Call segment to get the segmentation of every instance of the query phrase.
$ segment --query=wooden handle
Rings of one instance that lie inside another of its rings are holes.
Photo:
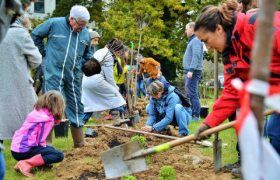
[[[200,134],[202,135],[210,135],[217,132],[228,129],[232,127],[233,127],[233,126],[235,122],[234,121],[226,124],[225,124],[214,127],[205,131]],[[183,138],[178,139],[170,142],[170,146],[171,148],[185,143],[190,141],[194,140],[194,135],[190,135],[188,136],[187,136]]]
[[[108,125],[85,125],[85,127],[104,127],[112,129],[120,130],[130,132],[144,134],[151,135],[157,137],[159,137],[169,139],[178,139],[178,137],[163,135],[155,133],[151,133],[137,130],[127,129],[122,128],[118,127],[116,127]]]
[[[214,133],[228,129],[234,126],[235,121],[234,121],[221,125],[217,126],[207,130],[201,133],[202,136],[206,135],[210,135]],[[194,140],[194,135],[189,135],[189,136],[175,140],[170,142],[170,146],[173,147],[183,144],[190,141]],[[274,114],[276,111],[273,109],[265,111],[264,110],[263,115],[266,116],[272,114]]]

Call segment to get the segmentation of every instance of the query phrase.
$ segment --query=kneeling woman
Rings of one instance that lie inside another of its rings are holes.
[[[182,102],[178,95],[174,91],[175,88],[166,81],[162,82],[156,80],[149,85],[148,92],[152,97],[149,103],[146,108],[148,115],[148,119],[146,123],[146,126],[142,127],[142,131],[150,132],[154,130],[158,132],[165,129],[170,124],[177,123],[179,127],[179,132],[180,136],[187,136],[190,132],[187,126],[190,122],[191,118],[191,112],[190,108],[184,107],[182,106]],[[175,122],[172,121],[175,120]]]

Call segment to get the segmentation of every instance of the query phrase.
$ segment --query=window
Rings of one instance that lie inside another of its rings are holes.
[[[34,12],[37,13],[44,13],[45,11],[44,0],[39,0],[35,3],[34,4]]]

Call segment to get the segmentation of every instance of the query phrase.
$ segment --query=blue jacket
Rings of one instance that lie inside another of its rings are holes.
[[[160,99],[156,100],[155,98],[151,98],[150,101],[147,111],[149,112],[149,114],[146,125],[149,126],[153,126],[153,127],[157,132],[162,130],[170,124],[171,124],[175,115],[174,113],[175,111],[175,106],[176,104],[180,104],[182,103],[180,98],[179,97],[174,91],[175,88],[168,83],[169,82],[164,81],[164,85],[165,87],[163,95]]]
[[[60,70],[62,70],[65,63],[65,68],[76,71],[80,69],[81,58],[87,60],[93,57],[93,51],[91,47],[91,36],[86,28],[78,32],[72,29],[69,23],[69,15],[68,17],[52,18],[41,24],[34,29],[32,33],[32,37],[36,46],[38,47],[40,52],[45,59],[44,62],[46,66],[50,65],[50,66]],[[46,49],[44,47],[44,38],[47,38],[47,42]]]
[[[188,45],[183,58],[183,62],[184,72],[186,73],[190,72],[194,72],[194,70],[202,70],[203,68],[203,43],[194,35],[190,37]]]

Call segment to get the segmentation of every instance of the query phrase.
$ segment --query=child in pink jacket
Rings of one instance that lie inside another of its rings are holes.
[[[11,145],[11,151],[12,155],[18,162],[14,168],[19,171],[24,175],[30,177],[35,176],[30,173],[31,168],[47,164],[57,163],[62,161],[64,157],[63,152],[56,150],[51,146],[46,146],[46,139],[55,124],[59,124],[64,115],[64,111],[65,107],[62,95],[57,91],[49,91],[41,97],[36,103],[33,110],[27,117],[20,129],[16,131],[13,137]]]

